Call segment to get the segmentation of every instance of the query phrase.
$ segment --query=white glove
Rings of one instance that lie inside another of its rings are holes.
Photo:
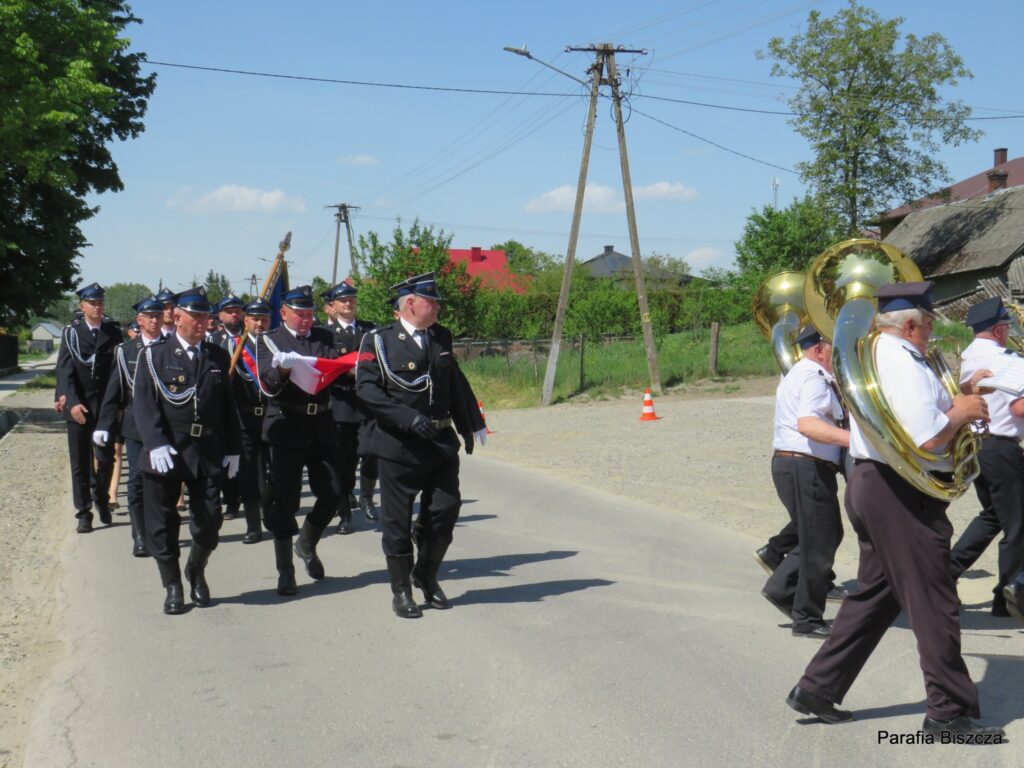
[[[276,351],[273,355],[272,362],[272,367],[280,367],[287,370],[291,368],[294,362],[302,359],[304,357],[300,353],[291,351],[287,352]]]
[[[485,428],[474,432],[474,438],[483,448],[486,444],[487,436],[487,431],[485,426]]]
[[[227,468],[227,479],[233,479],[236,475],[239,469],[240,455],[226,455],[223,460],[223,466]]]
[[[92,439],[95,445],[99,447],[105,447],[109,439],[109,431],[97,430],[93,432]]]
[[[159,473],[164,474],[172,469],[174,462],[172,456],[177,455],[177,451],[171,445],[164,445],[150,451],[151,468]]]

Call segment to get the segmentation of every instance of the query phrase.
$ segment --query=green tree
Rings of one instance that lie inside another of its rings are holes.
[[[206,289],[209,301],[213,304],[215,304],[225,297],[231,294],[232,290],[230,280],[225,276],[210,268],[203,284]]]
[[[811,145],[814,160],[797,164],[802,177],[843,221],[848,234],[857,235],[866,219],[902,202],[919,199],[950,178],[939,156],[940,147],[975,140],[982,134],[966,124],[971,108],[962,102],[945,99],[941,91],[972,75],[942,35],[901,35],[902,18],[884,19],[876,12],[851,0],[848,7],[827,18],[812,10],[804,30],[787,41],[774,37],[757,57],[772,59],[771,75],[795,78],[800,86],[788,103],[796,115],[790,122]]]
[[[803,271],[812,260],[828,247],[843,238],[844,225],[825,205],[808,196],[794,201],[786,208],[780,210],[769,205],[748,215],[742,237],[736,242],[736,265],[742,273],[754,273],[754,278],[785,270]]]
[[[554,256],[527,246],[513,239],[492,245],[491,250],[501,250],[505,252],[510,271],[517,274],[534,275],[554,267],[558,264]]]
[[[44,311],[48,304],[73,287],[78,271],[75,261],[86,242],[79,226],[97,211],[84,201],[86,194],[120,190],[124,187],[108,146],[114,139],[125,140],[139,135],[143,129],[142,119],[155,86],[155,75],[140,76],[143,54],[128,52],[129,40],[120,35],[128,24],[139,22],[122,0],[0,0],[0,93],[4,94],[0,117],[0,247],[0,315],[7,321]]]
[[[134,304],[141,299],[153,293],[149,287],[143,284],[129,283],[116,283],[106,287],[105,308],[105,314],[124,324],[131,323],[137,314],[133,308]]]
[[[363,267],[361,276],[356,282],[359,293],[360,315],[377,323],[390,322],[393,318],[390,286],[411,276],[436,271],[439,291],[442,297],[440,322],[450,328],[454,335],[463,336],[471,332],[474,326],[475,304],[478,281],[467,273],[464,263],[452,264],[447,251],[453,238],[442,230],[436,233],[432,227],[424,227],[416,219],[406,232],[399,221],[394,228],[391,242],[384,242],[372,231],[359,237],[359,250]]]

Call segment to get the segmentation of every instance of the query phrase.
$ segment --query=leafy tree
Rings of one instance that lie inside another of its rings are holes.
[[[360,314],[370,320],[379,323],[390,322],[393,318],[390,286],[409,277],[428,272],[436,272],[439,291],[442,297],[440,322],[449,327],[455,336],[465,336],[474,327],[475,296],[478,289],[478,281],[467,273],[464,263],[452,263],[447,252],[453,237],[442,230],[436,233],[432,227],[424,227],[416,219],[406,232],[398,221],[392,233],[392,241],[384,243],[373,231],[359,237],[359,249],[363,269],[356,285],[359,290]]]
[[[843,224],[825,205],[808,196],[794,201],[787,208],[779,209],[769,206],[753,211],[748,217],[741,237],[736,244],[736,264],[741,273],[755,273],[754,278],[785,270],[803,271],[812,260],[828,247],[843,238]]]
[[[4,101],[0,117],[0,156],[3,160],[0,176],[0,316],[18,320],[44,308],[74,286],[78,270],[75,262],[86,242],[79,225],[97,212],[83,201],[87,194],[121,190],[123,186],[108,146],[115,139],[125,140],[139,135],[144,128],[142,119],[155,86],[155,75],[139,76],[143,54],[128,52],[129,40],[120,35],[128,24],[139,22],[122,0],[0,0],[0,90]]]
[[[128,283],[116,283],[106,287],[105,308],[105,314],[124,324],[130,323],[137,314],[132,306],[140,299],[152,294],[152,290],[144,284]]]
[[[210,269],[203,283],[206,289],[209,301],[213,304],[215,304],[225,297],[231,294],[232,290],[230,280],[225,276]]]
[[[492,245],[491,250],[501,250],[505,252],[510,271],[517,274],[533,275],[553,268],[558,265],[555,257],[549,254],[524,245],[513,238],[505,242]]]
[[[688,262],[683,258],[657,252],[653,252],[642,259],[645,270],[645,285],[651,290],[656,290],[677,287],[687,278],[691,276],[691,268]]]
[[[809,14],[805,31],[787,41],[774,37],[757,57],[772,59],[771,75],[793,77],[801,85],[788,103],[797,115],[789,122],[810,142],[814,160],[797,164],[803,180],[812,185],[835,213],[841,216],[848,234],[858,234],[866,218],[905,201],[921,198],[950,177],[939,157],[940,147],[978,139],[981,133],[966,124],[971,110],[964,102],[945,99],[939,90],[973,76],[942,35],[932,34],[920,38],[912,33],[901,37],[902,18],[884,19],[876,12],[851,0],[849,6],[828,19],[815,10]]]

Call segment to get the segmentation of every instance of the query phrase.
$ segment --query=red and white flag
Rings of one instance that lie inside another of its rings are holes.
[[[331,384],[337,377],[355,368],[359,361],[376,359],[372,353],[361,353],[357,351],[332,359],[304,356],[292,361],[290,379],[294,384],[307,393],[315,395]]]

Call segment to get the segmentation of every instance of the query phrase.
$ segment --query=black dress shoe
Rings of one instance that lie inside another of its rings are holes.
[[[251,544],[259,542],[264,538],[261,530],[257,530],[255,531],[247,531],[243,536],[242,540],[243,544]]]
[[[833,585],[826,595],[826,599],[829,601],[841,601],[849,595],[849,591],[842,585]]]
[[[788,618],[792,620],[792,606],[787,605],[777,600],[765,590],[762,590],[761,595],[776,608]]]
[[[792,634],[795,637],[801,637],[815,639],[824,639],[830,636],[832,632],[832,627],[822,624],[817,624],[809,627],[793,627]]]
[[[295,553],[305,564],[307,573],[313,580],[322,580],[325,576],[325,572],[323,564],[318,556],[314,547],[304,543],[300,537],[295,543],[294,548]]]
[[[925,717],[923,723],[923,731],[934,734],[947,733],[983,737],[976,743],[999,743],[994,741],[989,742],[985,740],[1005,737],[1005,731],[1001,728],[993,726],[982,726],[977,724],[968,715],[962,715],[948,720],[941,720]]]
[[[378,517],[375,506],[371,498],[364,497],[359,498],[359,506],[368,521],[376,521]]]
[[[345,514],[343,513],[340,518],[336,533],[339,535],[347,535],[353,532],[351,513]]]
[[[753,556],[756,562],[770,575],[775,571],[784,559],[774,554],[767,545],[753,552]]]
[[[1007,609],[1011,616],[1024,625],[1024,591],[1018,589],[1011,585],[1009,585],[1003,588],[1003,593],[1006,603]]]
[[[393,595],[393,611],[395,615],[401,618],[419,618],[423,615],[421,610],[413,599],[410,590],[403,590]]]
[[[163,609],[165,614],[174,615],[183,614],[185,609],[182,583],[172,583],[166,586],[166,596]]]
[[[132,555],[136,557],[149,557],[148,549],[144,541],[138,541],[138,540],[133,543]]]
[[[420,578],[414,572],[412,576],[412,584],[422,591],[427,604],[434,608],[441,610],[447,610],[450,606],[448,599],[437,581],[428,577]]]
[[[109,508],[101,508],[97,509],[100,522],[104,525],[112,525],[112,517],[111,512]]]
[[[837,709],[833,703],[795,685],[786,700],[787,705],[799,713],[807,715],[814,715],[827,724],[835,724],[851,720],[853,716],[850,711]]]
[[[91,532],[93,529],[91,516],[78,517],[77,533],[82,534]]]

